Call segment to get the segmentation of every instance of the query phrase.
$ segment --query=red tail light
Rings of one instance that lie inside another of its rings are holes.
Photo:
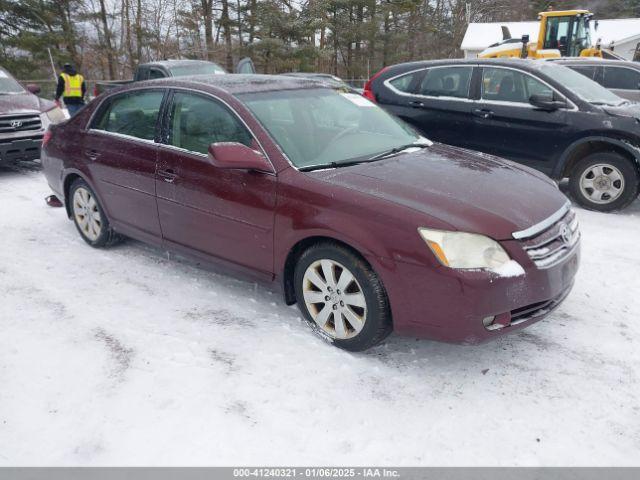
[[[99,92],[100,93],[97,86],[98,85],[94,85],[93,92],[93,96],[95,97],[99,96]]]
[[[51,140],[52,136],[52,131],[49,129],[47,129],[44,134],[43,136],[42,143],[42,147],[46,146],[47,143]]]
[[[364,86],[363,96],[374,102],[376,102],[376,100],[375,95],[371,89],[372,83],[375,79],[388,69],[388,67],[385,67],[379,71],[375,74],[368,80]]]

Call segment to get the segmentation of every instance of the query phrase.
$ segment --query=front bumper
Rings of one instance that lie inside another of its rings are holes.
[[[38,135],[25,138],[20,138],[2,139],[0,136],[0,163],[5,162],[10,162],[22,160],[36,160],[40,158],[40,153],[42,141],[42,135]]]
[[[576,245],[571,254],[552,267],[542,269],[533,264],[517,241],[502,242],[512,258],[523,266],[526,274],[515,277],[502,277],[486,271],[462,271],[441,267],[431,268],[414,264],[395,262],[394,269],[386,273],[396,278],[385,282],[391,305],[395,331],[399,334],[413,336],[454,343],[477,344],[526,327],[542,319],[560,305],[572,288],[580,257],[580,243]],[[482,320],[488,317],[495,317],[493,327],[486,328]]]

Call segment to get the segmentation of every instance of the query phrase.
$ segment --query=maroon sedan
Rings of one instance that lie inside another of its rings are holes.
[[[120,89],[96,100],[70,121],[53,127],[45,139],[43,162],[48,183],[61,200],[83,239],[93,247],[105,247],[126,236],[186,254],[282,288],[286,304],[296,303],[317,331],[341,348],[356,351],[373,346],[392,332],[454,342],[475,343],[527,326],[554,310],[570,291],[578,265],[579,237],[576,217],[553,182],[533,170],[492,157],[431,142],[363,97],[311,80],[282,77],[230,75],[158,80]]]

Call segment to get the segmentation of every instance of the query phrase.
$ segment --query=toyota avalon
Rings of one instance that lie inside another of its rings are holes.
[[[570,291],[578,265],[580,241],[577,220],[567,200],[552,181],[532,169],[490,156],[432,142],[364,97],[313,80],[279,76],[231,75],[194,77],[143,82],[106,93],[66,123],[53,126],[44,138],[43,165],[49,185],[65,206],[81,237],[92,247],[106,247],[127,236],[211,263],[234,273],[281,287],[286,304],[297,303],[302,313],[317,332],[340,348],[358,352],[377,344],[392,332],[472,345],[530,325],[555,309]]]

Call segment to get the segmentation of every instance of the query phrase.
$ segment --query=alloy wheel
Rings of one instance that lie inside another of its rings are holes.
[[[336,339],[348,339],[357,336],[362,330],[365,324],[367,313],[366,298],[360,285],[353,274],[341,264],[333,260],[327,259],[314,261],[306,270],[303,277],[303,294],[306,307],[314,322],[329,336]]]
[[[75,190],[73,197],[73,212],[75,220],[80,230],[85,237],[92,241],[96,241],[100,235],[102,230],[102,218],[96,201],[92,193],[83,187],[80,187]]]
[[[616,200],[623,193],[625,185],[624,177],[618,168],[612,165],[611,164],[596,164],[586,169],[580,177],[579,183],[580,191],[585,198],[596,204],[607,204]]]

